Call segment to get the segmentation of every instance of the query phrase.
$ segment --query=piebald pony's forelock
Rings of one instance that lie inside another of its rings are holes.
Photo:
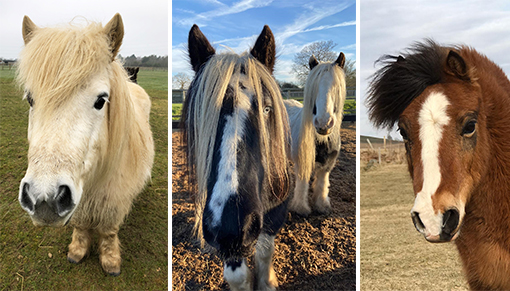
[[[330,74],[333,79],[332,95],[335,97],[334,103],[339,105],[336,112],[337,124],[335,127],[339,127],[343,117],[343,107],[346,97],[346,93],[345,72],[335,63],[323,63],[316,66],[308,75],[304,90],[303,110],[302,114],[298,144],[298,176],[302,179],[307,179],[311,176],[315,159],[315,146],[316,138],[315,129],[313,123],[313,109],[319,94],[320,80],[326,74]],[[338,129],[338,133],[335,132],[330,134],[340,134]]]
[[[287,184],[288,175],[287,170],[288,163],[287,156],[290,144],[287,116],[278,86],[273,77],[264,66],[253,57],[247,53],[240,55],[225,53],[212,56],[196,75],[187,94],[183,110],[183,119],[185,130],[183,134],[187,147],[189,173],[192,181],[197,183],[196,188],[195,204],[196,204],[194,229],[198,237],[202,240],[202,216],[205,206],[207,195],[207,183],[212,167],[213,151],[217,134],[220,113],[227,88],[232,83],[236,84],[241,73],[245,72],[247,79],[242,83],[246,87],[253,87],[256,99],[251,102],[258,102],[258,119],[260,123],[260,140],[263,162],[269,183],[273,188],[278,187],[284,188],[284,185],[279,185],[278,181],[283,181]],[[271,132],[266,132],[263,113],[263,105],[264,93],[271,97],[274,118],[270,120]],[[234,92],[234,108],[240,85],[231,86]],[[276,194],[282,189],[272,189]]]
[[[96,175],[102,179],[108,177],[111,172],[115,171],[124,151],[128,146],[134,152],[143,145],[137,144],[126,145],[128,140],[134,141],[127,136],[137,129],[133,127],[134,111],[134,105],[128,86],[128,76],[119,60],[112,61],[112,54],[108,37],[100,23],[90,23],[87,27],[82,27],[73,25],[51,28],[39,28],[34,31],[30,40],[21,53],[16,76],[18,84],[30,90],[36,106],[40,108],[42,116],[50,114],[65,102],[72,102],[72,97],[92,79],[97,73],[107,70],[110,80],[110,87],[107,117],[108,139],[100,150],[101,164]]]

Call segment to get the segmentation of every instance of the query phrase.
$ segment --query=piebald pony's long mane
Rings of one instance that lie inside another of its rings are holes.
[[[337,122],[335,128],[331,134],[336,135],[341,134],[339,129],[343,116],[343,108],[346,97],[346,90],[345,75],[343,69],[334,62],[332,63],[323,63],[318,65],[310,72],[305,85],[304,91],[303,110],[301,119],[300,132],[298,142],[298,161],[297,165],[299,165],[297,170],[298,174],[301,179],[308,179],[311,175],[315,159],[315,146],[316,138],[315,129],[313,125],[313,109],[319,93],[320,80],[326,74],[330,74],[334,80],[333,85],[330,89],[330,94],[335,98],[334,102],[338,105],[336,114]]]
[[[120,161],[128,148],[137,156],[137,149],[142,147],[140,139],[129,138],[129,134],[133,134],[140,128],[133,120],[135,115],[133,100],[128,87],[128,77],[120,62],[113,57],[117,52],[112,52],[111,45],[102,25],[98,23],[91,23],[84,27],[74,25],[52,28],[38,28],[21,53],[16,76],[18,84],[30,91],[36,106],[40,106],[42,115],[48,115],[70,100],[94,75],[106,69],[110,77],[110,87],[107,117],[107,139],[101,143],[100,156],[101,165],[100,173],[96,173],[96,177],[104,178],[110,173],[117,170]]]
[[[187,145],[187,154],[190,179],[192,185],[196,184],[196,189],[191,190],[196,193],[195,200],[196,207],[194,231],[198,237],[202,239],[202,218],[207,196],[207,184],[212,166],[213,151],[217,135],[217,127],[224,98],[230,83],[233,91],[235,105],[239,94],[239,76],[242,72],[246,72],[247,82],[243,80],[243,85],[249,88],[253,87],[256,101],[251,102],[258,102],[258,117],[260,133],[259,137],[265,170],[273,194],[285,192],[281,191],[288,188],[288,175],[287,170],[288,162],[287,154],[290,144],[290,138],[288,126],[288,119],[278,87],[272,76],[264,66],[248,53],[240,55],[229,53],[213,55],[197,74],[190,87],[183,108],[183,118],[185,130],[182,137]],[[269,124],[265,124],[263,113],[263,102],[264,96],[271,98],[274,117],[269,119]],[[273,130],[267,131],[267,126]]]

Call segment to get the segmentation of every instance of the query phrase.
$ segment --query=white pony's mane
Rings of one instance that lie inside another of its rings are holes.
[[[261,135],[260,139],[263,161],[269,181],[279,179],[287,174],[287,156],[289,136],[288,123],[283,121],[288,119],[283,104],[279,88],[271,75],[264,66],[248,53],[240,55],[229,53],[216,54],[208,60],[198,76],[193,82],[195,88],[191,89],[192,93],[186,98],[193,98],[187,110],[187,117],[185,121],[187,129],[188,157],[191,171],[196,176],[197,188],[195,217],[196,217],[194,229],[198,237],[202,240],[202,216],[206,201],[207,193],[207,183],[212,167],[213,152],[217,131],[217,127],[223,102],[228,85],[233,83],[237,85],[241,71],[246,71],[246,81],[242,81],[244,86],[253,89],[260,109],[258,113],[259,126]],[[267,132],[263,114],[263,95],[272,99],[274,119],[269,121],[273,132]],[[233,85],[235,105],[238,94],[239,86]]]
[[[334,96],[334,102],[338,105],[336,114],[337,122],[332,134],[340,134],[340,128],[343,115],[343,107],[346,97],[346,90],[345,75],[343,69],[335,63],[323,63],[316,66],[309,74],[305,85],[304,92],[303,109],[301,121],[299,137],[297,142],[298,146],[297,163],[298,167],[297,171],[298,175],[301,179],[307,179],[311,176],[315,159],[315,152],[316,132],[313,123],[313,109],[317,98],[319,94],[319,90],[320,80],[324,75],[329,74],[333,79],[332,86],[330,89],[331,95]]]

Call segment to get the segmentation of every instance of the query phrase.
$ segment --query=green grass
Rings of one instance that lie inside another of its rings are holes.
[[[28,103],[21,99],[21,94],[13,83],[14,71],[0,70],[0,177],[0,226],[0,290],[162,290],[166,290],[168,285],[168,240],[168,156],[168,99],[167,80],[168,72],[160,71],[141,71],[138,75],[139,84],[146,89],[152,99],[151,125],[154,137],[156,153],[151,182],[135,201],[131,212],[119,232],[119,237],[122,244],[122,274],[118,277],[111,277],[106,275],[101,268],[97,251],[97,242],[93,245],[89,257],[78,265],[68,263],[66,259],[68,245],[71,241],[72,227],[66,227],[57,229],[34,227],[28,215],[21,208],[18,201],[19,184],[27,167],[27,155],[28,145],[26,137],[27,129]]]
[[[356,108],[356,100],[354,99],[347,99],[344,105],[344,114],[355,114]],[[177,103],[179,104],[172,104],[172,120],[176,121],[180,119],[181,112],[182,108],[182,103]]]
[[[360,284],[361,290],[467,290],[467,283],[463,275],[460,259],[456,248],[453,243],[435,244],[429,243],[415,230],[409,213],[414,203],[413,191],[406,164],[387,165],[368,171],[361,171],[360,180],[360,215],[360,262],[361,270]]]

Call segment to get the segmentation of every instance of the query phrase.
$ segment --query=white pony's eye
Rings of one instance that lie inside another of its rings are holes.
[[[265,107],[263,112],[265,113],[263,114],[267,114],[265,115],[269,114],[272,109],[272,107],[268,106]]]
[[[108,94],[106,93],[102,93],[98,95],[96,101],[94,105],[94,108],[98,110],[102,109],[104,106],[105,102],[108,102],[107,97],[108,99]]]
[[[33,108],[33,100],[30,92],[27,92],[26,94],[26,98],[31,108],[32,106]]]

